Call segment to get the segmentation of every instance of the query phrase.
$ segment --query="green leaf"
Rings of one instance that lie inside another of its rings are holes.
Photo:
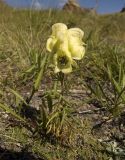
[[[120,87],[119,82],[118,84],[114,78],[112,78],[113,82],[114,85],[118,93],[122,92],[121,91],[121,85]]]
[[[45,57],[44,57],[42,62],[41,63],[41,68],[37,75],[36,80],[35,78],[34,89],[36,92],[39,88],[41,83],[41,81],[43,77],[44,70],[47,58],[47,54],[46,53]]]
[[[120,96],[124,102],[125,104],[125,95],[123,94],[124,90],[124,88],[122,89],[120,85],[114,80],[116,79],[113,79],[114,85],[118,94],[118,98]]]
[[[16,91],[12,89],[9,90],[20,100],[26,105],[29,105],[27,103],[21,95]]]
[[[57,113],[53,113],[49,119],[46,125],[46,127],[50,124],[53,119],[59,116],[59,112],[55,112]]]
[[[64,123],[67,115],[65,108],[62,113],[61,111],[61,118],[60,125],[60,129],[62,129]]]
[[[52,98],[50,94],[48,95],[47,96],[47,100],[49,111],[50,112],[52,112],[52,108],[53,106],[52,102]]]
[[[46,110],[45,110],[43,105],[40,106],[40,112],[41,114],[42,126],[44,130],[46,127],[47,122],[48,118],[47,115]]]
[[[32,73],[34,71],[35,67],[35,65],[32,65],[30,68],[25,71],[25,73]]]
[[[0,102],[0,108],[7,112],[8,113],[9,113],[16,118],[24,122],[26,122],[24,118],[23,118],[14,111],[8,106],[4,104],[1,104]]]
[[[108,64],[107,67],[107,72],[110,80],[112,80],[112,73],[111,68]]]

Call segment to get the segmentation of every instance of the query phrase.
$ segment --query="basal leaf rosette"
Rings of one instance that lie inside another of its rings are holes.
[[[76,62],[73,60],[81,60],[83,57],[85,53],[84,43],[82,41],[83,35],[84,37],[84,33],[81,29],[77,28],[74,28],[68,29],[66,25],[62,23],[57,23],[52,26],[52,33],[50,37],[48,38],[46,46],[47,50],[52,53],[53,65],[54,63],[55,69],[55,73],[62,72],[66,74],[72,72],[72,66],[76,66]]]

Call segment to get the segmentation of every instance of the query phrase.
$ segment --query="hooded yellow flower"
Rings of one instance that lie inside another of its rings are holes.
[[[72,66],[76,64],[74,60],[81,60],[83,57],[85,53],[85,48],[83,47],[84,43],[82,41],[83,35],[84,37],[84,33],[81,29],[77,28],[74,28],[68,29],[66,25],[62,23],[57,23],[52,26],[52,33],[50,37],[47,41],[46,47],[48,51],[53,53],[53,60],[55,67],[55,73],[60,72],[60,71],[64,73],[70,73],[72,70]]]

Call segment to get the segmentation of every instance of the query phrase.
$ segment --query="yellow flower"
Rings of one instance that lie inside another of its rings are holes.
[[[67,73],[73,72],[72,71],[72,61],[71,57],[69,57],[65,54],[55,54],[54,57],[55,71],[55,73],[62,72],[66,74]]]
[[[58,39],[57,46],[58,46],[56,50],[55,48],[56,52],[53,56],[53,62],[55,66],[55,73],[62,72],[66,74],[72,72],[72,67],[74,64],[75,63],[71,56],[71,54],[68,49],[68,40],[67,38],[63,38],[60,42]]]
[[[80,60],[82,59],[85,53],[85,49],[83,45],[84,45],[86,44],[82,42],[82,39],[84,35],[84,33],[81,29],[77,28],[72,28],[68,30],[68,40],[69,50],[71,53],[73,59]]]
[[[47,41],[46,47],[49,52],[52,52],[53,56],[53,60],[55,67],[55,73],[60,72],[60,71],[64,73],[68,73],[72,72],[72,66],[76,64],[74,60],[81,60],[83,57],[85,53],[84,43],[82,41],[83,35],[84,37],[84,33],[81,29],[77,28],[74,28],[68,29],[66,25],[62,23],[57,23],[52,26],[52,33],[48,40]]]
[[[59,23],[57,23],[53,25],[52,28],[52,33],[50,37],[47,41],[46,47],[49,52],[53,52],[57,50],[61,42],[62,42],[66,43],[64,42],[67,36],[67,26],[65,24]]]

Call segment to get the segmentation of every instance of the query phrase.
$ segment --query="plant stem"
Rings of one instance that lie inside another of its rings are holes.
[[[61,93],[63,96],[64,92],[64,80],[65,76],[64,73],[60,72],[59,73],[59,80],[61,84]]]
[[[31,94],[29,98],[27,98],[26,102],[29,104],[36,91],[37,90],[33,89],[32,90]]]

